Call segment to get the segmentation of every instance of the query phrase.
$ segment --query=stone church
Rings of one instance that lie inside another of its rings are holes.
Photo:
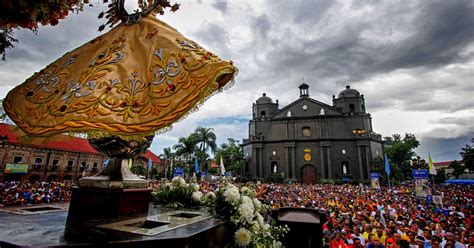
[[[309,85],[304,83],[299,86],[301,97],[283,108],[279,108],[278,100],[275,102],[264,93],[253,105],[253,116],[249,123],[249,138],[244,140],[242,145],[246,163],[242,169],[244,174],[255,178],[267,178],[273,174],[280,174],[286,179],[306,183],[313,183],[325,179],[368,179],[373,160],[378,156],[383,157],[383,144],[381,136],[373,131],[371,116],[366,112],[364,95],[348,86],[340,92],[337,98],[333,94],[333,101],[332,106],[309,97]]]

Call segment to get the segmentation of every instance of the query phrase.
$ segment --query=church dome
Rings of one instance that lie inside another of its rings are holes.
[[[345,90],[341,91],[338,96],[338,98],[351,97],[359,97],[360,95],[359,91],[355,89],[351,89],[349,85],[347,85]]]
[[[257,99],[256,103],[257,102],[259,104],[273,103],[271,98],[267,96],[266,97],[266,93],[263,93],[261,97]]]

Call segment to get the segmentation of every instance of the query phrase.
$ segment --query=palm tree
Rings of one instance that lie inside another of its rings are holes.
[[[193,136],[194,135],[191,135],[187,137],[182,137],[177,141],[180,142],[172,147],[175,149],[177,157],[178,156],[183,156],[187,162],[191,161],[192,156],[194,153],[196,149],[196,142]]]
[[[163,149],[163,153],[159,155],[160,159],[164,161],[165,168],[168,168],[170,166],[172,158],[173,160],[175,156],[175,153],[173,153],[170,147],[167,147]]]
[[[204,170],[206,170],[208,166],[207,165],[207,160],[209,159],[209,155],[206,152],[199,150],[195,152],[195,156],[196,158],[199,162],[200,167]]]
[[[170,147],[167,147],[163,149],[163,153],[159,155],[160,159],[165,160],[163,161],[167,161],[169,162],[175,155],[172,151]]]
[[[194,138],[196,142],[196,144],[200,144],[200,150],[204,152],[208,150],[210,148],[211,151],[214,152],[217,150],[216,140],[216,136],[214,132],[213,128],[198,127],[194,132],[192,135]]]

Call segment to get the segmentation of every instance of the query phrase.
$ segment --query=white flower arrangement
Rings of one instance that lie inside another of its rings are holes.
[[[240,189],[225,179],[220,181],[217,188],[213,192],[209,192],[204,195],[199,189],[199,185],[194,178],[188,183],[180,177],[174,177],[171,182],[167,181],[162,182],[160,189],[154,193],[154,197],[157,202],[165,203],[170,207],[176,207],[197,206],[202,205],[212,207],[220,217],[228,220],[232,230],[234,243],[231,247],[282,247],[282,243],[278,239],[289,231],[288,226],[280,227],[275,225],[275,221],[265,220],[266,212],[270,207],[260,202],[256,197],[255,191],[251,188],[245,186]]]
[[[153,201],[157,203],[162,203],[169,207],[174,208],[178,208],[194,206],[200,206],[202,198],[202,194],[199,190],[199,184],[196,183],[196,178],[192,178],[188,184],[182,177],[174,177],[171,181],[165,180],[161,182],[161,187],[156,191],[152,192]]]
[[[201,202],[201,200],[203,196],[203,194],[201,192],[197,191],[192,193],[192,197],[193,201],[197,202]]]
[[[234,235],[234,241],[236,246],[243,247],[282,247],[282,243],[277,240],[289,230],[287,226],[281,227],[276,226],[274,221],[271,223],[264,220],[263,213],[271,208],[261,203],[255,196],[255,191],[248,187],[243,187],[239,190],[236,186],[224,180],[220,184],[218,188],[214,191],[216,196],[214,203],[216,212],[221,216],[229,220],[235,230]]]
[[[246,229],[242,227],[235,232],[234,237],[235,243],[239,246],[245,247],[246,246],[250,244],[251,240],[251,233]]]

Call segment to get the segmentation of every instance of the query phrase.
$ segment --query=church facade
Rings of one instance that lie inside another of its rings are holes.
[[[309,97],[309,86],[304,83],[299,86],[301,96],[297,100],[282,108],[264,93],[253,105],[252,118],[249,122],[249,137],[243,141],[242,147],[246,162],[242,174],[256,178],[267,178],[275,174],[281,174],[285,179],[307,183],[313,183],[325,179],[368,179],[370,175],[371,164],[376,157],[383,157],[383,144],[381,135],[375,133],[372,128],[372,120],[370,114],[366,112],[364,95],[348,86],[337,97],[333,95],[333,101],[332,106],[313,99]]]

